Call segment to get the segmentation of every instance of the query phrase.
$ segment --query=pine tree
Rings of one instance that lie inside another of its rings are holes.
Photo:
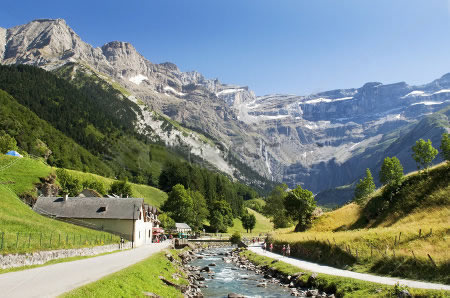
[[[441,147],[440,145],[441,152],[443,159],[447,161],[448,162],[450,162],[450,134],[448,133],[443,133],[441,141]]]
[[[390,184],[398,184],[401,180],[403,176],[403,168],[398,158],[396,157],[391,157],[393,158],[386,157],[383,162],[380,172],[379,177],[380,175],[380,181],[383,185]]]
[[[370,194],[374,192],[375,188],[375,186],[372,175],[369,169],[367,167],[366,171],[366,175],[364,179],[360,179],[358,184],[356,186],[354,196],[354,201],[360,204],[364,201],[364,199],[368,197]]]

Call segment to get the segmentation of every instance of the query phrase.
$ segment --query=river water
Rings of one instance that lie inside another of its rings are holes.
[[[255,272],[240,268],[235,263],[226,263],[223,259],[226,252],[230,253],[234,247],[211,248],[198,254],[204,257],[193,261],[188,265],[204,267],[212,263],[217,264],[209,268],[215,272],[213,279],[208,273],[201,273],[205,278],[205,283],[209,288],[202,288],[202,292],[205,297],[227,297],[229,293],[234,293],[243,295],[247,297],[291,297],[289,290],[277,284],[267,283],[267,287],[257,287],[262,282],[266,282],[262,275],[257,275]]]

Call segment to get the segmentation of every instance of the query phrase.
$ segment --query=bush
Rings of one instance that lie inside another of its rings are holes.
[[[57,169],[56,172],[57,175],[57,179],[61,187],[61,193],[63,194],[67,194],[70,196],[74,197],[78,195],[82,190],[82,185],[78,179],[72,176],[64,169]]]
[[[127,182],[126,178],[125,180],[117,181],[112,184],[110,188],[110,194],[114,194],[118,195],[122,197],[132,197],[132,193],[131,184]]]
[[[233,244],[239,244],[241,241],[241,235],[238,231],[234,232],[230,238],[230,242]]]

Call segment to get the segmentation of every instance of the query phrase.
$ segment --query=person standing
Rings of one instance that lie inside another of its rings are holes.
[[[286,254],[289,258],[290,254],[290,246],[291,245],[287,244],[286,250]]]
[[[270,243],[270,252],[274,251],[273,250],[273,243]]]
[[[286,251],[286,247],[287,246],[283,245],[282,250],[282,255],[285,256]]]
[[[266,246],[266,242],[264,242],[263,245],[263,251],[266,251],[267,247]]]

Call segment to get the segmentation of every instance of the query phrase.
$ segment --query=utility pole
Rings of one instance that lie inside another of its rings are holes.
[[[134,248],[134,244],[135,228],[135,203],[133,206],[133,214],[132,229],[132,248]]]

